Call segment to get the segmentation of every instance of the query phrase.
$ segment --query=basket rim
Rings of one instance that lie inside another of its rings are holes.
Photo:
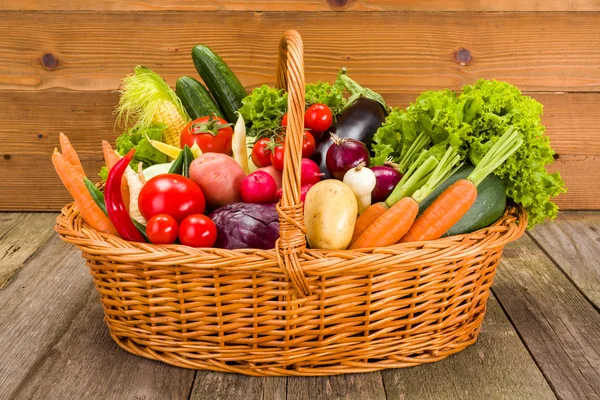
[[[469,253],[502,247],[522,236],[527,226],[527,213],[521,205],[509,205],[500,219],[490,226],[471,233],[451,236],[429,241],[402,243],[389,246],[351,250],[338,250],[306,249],[304,255],[300,257],[302,268],[305,273],[321,268],[334,267],[340,271],[352,267],[358,258],[371,257],[374,263],[395,255],[394,262],[402,262],[407,264],[431,262],[437,260],[459,259]],[[195,248],[179,244],[159,245],[148,243],[129,242],[113,235],[99,232],[87,225],[82,219],[74,202],[64,206],[56,220],[55,230],[63,241],[73,244],[87,255],[103,257],[118,263],[147,263],[153,266],[173,267],[178,266],[209,264],[214,267],[220,259],[230,259],[237,256],[248,258],[248,262],[271,259],[273,264],[267,267],[275,272],[281,270],[277,261],[277,249],[240,249],[232,250],[217,248]],[[253,268],[251,263],[245,270]]]

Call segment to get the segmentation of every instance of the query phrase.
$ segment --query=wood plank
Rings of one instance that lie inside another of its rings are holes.
[[[2,91],[0,95],[0,109],[5,110],[0,115],[0,135],[2,142],[0,153],[0,168],[3,172],[3,178],[0,182],[0,210],[59,210],[70,198],[51,166],[50,155],[54,147],[58,146],[58,133],[62,131],[67,134],[81,155],[87,173],[94,181],[103,162],[100,147],[100,139],[106,139],[113,142],[118,133],[112,111],[118,99],[117,94],[112,92],[16,91]],[[544,121],[553,146],[560,156],[552,168],[560,170],[570,191],[558,197],[557,201],[560,207],[566,209],[600,209],[600,181],[589,179],[590,171],[600,171],[600,114],[596,112],[600,104],[600,94],[565,94],[533,93],[536,99],[545,105]],[[416,98],[417,93],[393,93],[384,95],[390,103],[403,107]],[[36,189],[38,196],[22,195]],[[32,164],[37,166],[35,175],[30,173]]]
[[[378,371],[370,373],[315,377],[288,377],[287,400],[326,400],[333,399],[356,400],[386,400],[386,394],[382,379],[381,373]]]
[[[596,308],[600,310],[600,212],[566,212],[560,214],[554,222],[547,222],[536,227],[530,234],[535,240],[569,277],[588,299],[595,304]]]
[[[62,242],[56,235],[33,257],[9,285],[0,292],[0,330],[2,337],[0,344],[0,392],[8,398],[24,399],[45,398],[66,398],[139,399],[186,399],[192,384],[193,371],[173,367],[129,354],[112,342],[103,321],[99,299],[79,252],[74,246]]]
[[[563,1],[565,0],[528,1],[508,0],[499,1],[489,0],[474,1],[470,0],[430,0],[425,2],[416,0],[296,0],[257,0],[243,1],[205,0],[200,2],[193,0],[82,0],[75,2],[68,2],[29,0],[5,0],[0,2],[0,10],[86,11],[161,11],[165,10],[196,11],[218,10],[229,11],[337,11],[341,10],[350,11],[581,11],[600,11],[600,5],[597,1],[591,0]]]
[[[27,259],[33,255],[54,233],[53,229],[55,224],[56,214],[30,214],[32,213],[20,214],[0,214],[0,288],[1,290],[23,266]]]
[[[525,235],[520,240],[507,246],[495,279],[493,291],[531,354],[558,397],[564,399],[600,398],[600,315],[533,241],[529,236]]]
[[[286,400],[287,377],[252,377],[243,375],[208,371],[197,371],[193,389],[189,398],[191,400],[228,400],[233,399],[256,400]]]
[[[117,12],[77,13],[8,11],[0,14],[0,36],[4,38],[0,50],[0,89],[43,90],[51,88],[64,88],[72,90],[115,90],[124,74],[130,73],[134,65],[143,64],[158,71],[172,84],[181,74],[196,74],[188,53],[194,44],[202,42],[210,46],[222,56],[248,87],[273,80],[277,45],[281,32],[291,28],[297,28],[304,37],[307,80],[329,79],[344,65],[358,81],[380,92],[418,91],[443,87],[457,89],[482,77],[506,80],[530,91],[600,91],[600,13],[577,13],[577,23],[573,23],[573,13],[481,13],[381,12],[336,14],[335,29],[331,30],[331,14],[326,12],[204,12],[200,18],[196,12],[155,12],[151,13]],[[456,51],[467,48],[472,56],[468,65],[461,65],[456,58]]]
[[[473,400],[504,399],[554,399],[555,397],[551,389],[494,297],[492,295],[488,301],[487,310],[481,333],[476,343],[463,351],[438,362],[413,368],[382,371],[384,383],[388,400],[413,399],[469,399]]]

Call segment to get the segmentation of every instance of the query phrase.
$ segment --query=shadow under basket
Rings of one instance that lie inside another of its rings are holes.
[[[287,31],[280,42],[277,83],[288,90],[288,124],[284,172],[284,194],[278,209],[280,217],[280,237],[274,250],[244,250],[200,249],[179,245],[157,245],[130,242],[97,231],[84,224],[74,203],[65,206],[57,219],[56,230],[64,241],[74,244],[81,250],[101,298],[107,326],[113,339],[124,349],[134,354],[185,368],[231,372],[257,376],[278,375],[327,375],[374,371],[387,368],[399,368],[437,361],[462,350],[476,341],[482,324],[493,279],[504,246],[522,235],[527,225],[527,215],[520,206],[508,206],[504,215],[494,225],[470,234],[454,236],[431,241],[400,244],[382,248],[335,251],[306,249],[299,178],[304,108],[304,80],[301,37],[294,31]]]

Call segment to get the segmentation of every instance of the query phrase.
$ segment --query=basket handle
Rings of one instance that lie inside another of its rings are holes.
[[[303,297],[312,294],[300,263],[300,256],[305,252],[306,244],[303,210],[303,205],[300,199],[302,144],[304,128],[305,98],[305,88],[303,50],[303,44],[300,34],[294,30],[284,32],[279,44],[279,53],[277,65],[277,87],[286,89],[288,93],[288,114],[285,145],[283,175],[282,179],[283,195],[281,201],[277,205],[280,223],[280,236],[276,244],[276,251],[279,264],[300,296]]]

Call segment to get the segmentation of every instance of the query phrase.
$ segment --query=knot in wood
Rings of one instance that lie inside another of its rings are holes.
[[[354,0],[328,0],[328,3],[331,8],[335,10],[343,10],[348,8],[352,5],[353,1]]]
[[[53,70],[57,68],[58,66],[58,60],[56,56],[55,56],[51,53],[45,53],[41,58],[41,63],[45,69],[49,70]]]
[[[459,62],[459,64],[464,66],[469,64],[472,59],[472,58],[471,54],[469,50],[464,48],[462,48],[457,51],[455,56],[457,61]]]

